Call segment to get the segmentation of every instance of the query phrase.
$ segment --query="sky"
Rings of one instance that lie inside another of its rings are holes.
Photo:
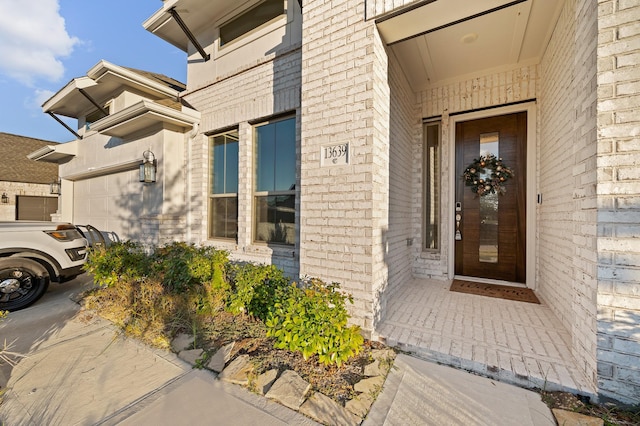
[[[0,132],[64,143],[76,138],[53,118],[42,112],[42,104],[74,78],[85,76],[87,71],[103,59],[114,64],[163,74],[186,83],[186,54],[180,50],[145,30],[141,24],[163,6],[160,0],[0,0],[0,117]],[[76,120],[65,119],[72,129],[76,129]]]

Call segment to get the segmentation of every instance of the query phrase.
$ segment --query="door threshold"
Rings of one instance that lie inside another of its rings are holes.
[[[491,284],[498,285],[515,287],[522,288],[530,288],[524,283],[520,283],[508,281],[499,280],[477,277],[473,277],[457,275],[454,275],[454,279],[458,279],[459,280],[476,282],[486,284]]]

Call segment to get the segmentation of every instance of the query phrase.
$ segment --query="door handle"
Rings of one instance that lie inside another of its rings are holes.
[[[458,241],[462,240],[462,237],[460,229],[460,223],[462,218],[461,211],[462,211],[461,204],[462,203],[458,202],[456,204],[456,213],[455,217],[456,225],[455,240]]]

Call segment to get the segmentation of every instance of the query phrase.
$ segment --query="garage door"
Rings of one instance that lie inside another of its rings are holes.
[[[94,177],[74,182],[74,223],[81,225],[91,225],[102,231],[115,233],[121,240],[132,239],[140,239],[140,217],[143,213],[143,184],[138,181],[138,170],[132,170],[113,174]]]
[[[16,203],[16,220],[28,220],[51,221],[51,214],[56,213],[58,205],[58,197],[30,196],[18,195]]]

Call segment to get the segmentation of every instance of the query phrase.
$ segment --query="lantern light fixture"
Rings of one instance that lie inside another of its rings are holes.
[[[50,194],[55,195],[60,195],[61,193],[61,184],[60,179],[56,179],[50,183]]]
[[[2,196],[1,197],[1,203],[4,204],[8,204],[9,202],[9,198],[6,192],[3,192]]]
[[[143,161],[139,167],[139,181],[146,183],[152,183],[156,182],[156,178],[157,166],[155,155],[150,150],[146,150],[143,154]]]

